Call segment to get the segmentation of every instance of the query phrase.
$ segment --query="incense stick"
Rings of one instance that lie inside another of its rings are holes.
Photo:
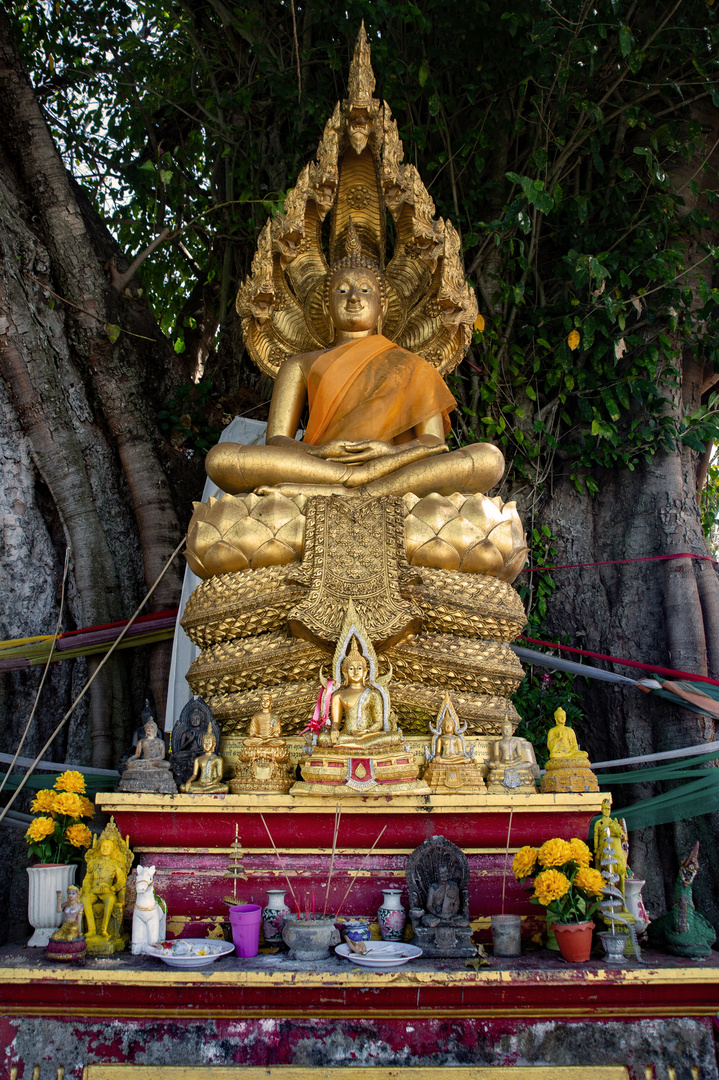
[[[298,918],[300,917],[300,908],[295,893],[280,855],[266,822],[263,814],[261,812],[260,817],[266,830],[276,856],[281,867],[296,907]]]
[[[505,855],[504,871],[503,876],[502,899],[502,908],[501,913],[504,917],[506,878],[507,872],[507,866],[509,850],[511,833],[513,810],[513,803],[510,808],[510,812],[507,837]]]
[[[359,869],[356,873],[347,889],[337,910],[335,917],[335,921],[339,918],[339,914],[344,903],[350,891],[362,870],[366,862],[388,826],[386,824],[377,837],[364,859]]]
[[[323,920],[326,916],[329,896],[330,885],[333,869],[340,819],[341,817],[342,807],[340,803],[336,804],[332,852],[327,883],[325,901],[322,916]]]

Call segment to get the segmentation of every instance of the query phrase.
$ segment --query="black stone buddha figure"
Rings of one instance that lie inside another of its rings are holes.
[[[215,739],[215,745],[219,748],[220,738],[220,730],[209,706],[200,697],[194,697],[183,707],[179,719],[172,729],[170,762],[174,778],[178,788],[188,781],[193,771],[195,758],[203,753],[203,740],[209,724]]]
[[[476,954],[476,948],[472,943],[472,931],[469,918],[469,900],[468,896],[469,868],[467,858],[458,847],[443,837],[437,836],[427,840],[409,856],[405,870],[410,902],[410,917],[414,933],[414,943],[421,948],[427,957],[470,958]]]

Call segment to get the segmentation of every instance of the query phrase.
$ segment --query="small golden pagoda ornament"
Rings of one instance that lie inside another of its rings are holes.
[[[223,897],[223,902],[231,906],[237,905],[242,900],[238,900],[237,893],[237,880],[247,880],[248,876],[244,869],[243,858],[243,849],[239,839],[238,828],[236,823],[234,840],[231,845],[231,857],[227,865],[224,877],[233,881],[233,892]]]

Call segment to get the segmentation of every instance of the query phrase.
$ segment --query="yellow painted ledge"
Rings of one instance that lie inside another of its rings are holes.
[[[517,794],[510,798],[501,794],[400,796],[366,795],[359,797],[343,797],[341,802],[344,813],[395,814],[449,812],[454,814],[510,811],[554,814],[573,812],[600,814],[602,801],[609,797],[604,793]],[[96,796],[96,804],[104,813],[127,812],[146,813],[171,811],[175,813],[305,813],[334,814],[337,800],[329,796],[325,798],[267,794],[229,795],[201,795],[189,794],[167,795],[127,793],[101,793]]]
[[[131,967],[112,969],[101,967],[69,970],[66,966],[51,966],[42,967],[2,967],[2,984],[18,986],[61,981],[66,987],[88,985],[162,987],[204,985],[273,989],[282,986],[320,990],[326,987],[379,989],[391,985],[397,988],[495,986],[544,983],[558,991],[580,982],[600,987],[620,981],[623,985],[650,987],[660,985],[684,986],[719,985],[719,968],[713,967],[608,969],[548,969],[496,970],[492,969],[444,971],[426,970],[386,973],[357,970],[279,971],[236,968],[222,970],[212,969],[177,971],[165,967],[150,970]]]

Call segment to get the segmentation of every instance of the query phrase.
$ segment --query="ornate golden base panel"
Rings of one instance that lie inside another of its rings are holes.
[[[509,646],[504,644],[472,641],[445,634],[421,634],[387,650],[385,655],[393,665],[395,678],[458,691],[463,691],[508,696],[515,692],[523,678],[524,672],[516,656]]]
[[[258,686],[273,686],[284,681],[295,681],[308,675],[318,681],[320,666],[327,663],[329,654],[311,643],[291,636],[288,632],[278,632],[216,645],[202,653],[191,665],[187,678],[193,692],[204,698],[220,693],[247,689]]]
[[[187,603],[181,624],[192,641],[201,648],[240,637],[252,636],[284,628],[290,611],[306,593],[306,589],[288,579],[288,567],[278,566],[214,576],[204,581],[195,589]]]

